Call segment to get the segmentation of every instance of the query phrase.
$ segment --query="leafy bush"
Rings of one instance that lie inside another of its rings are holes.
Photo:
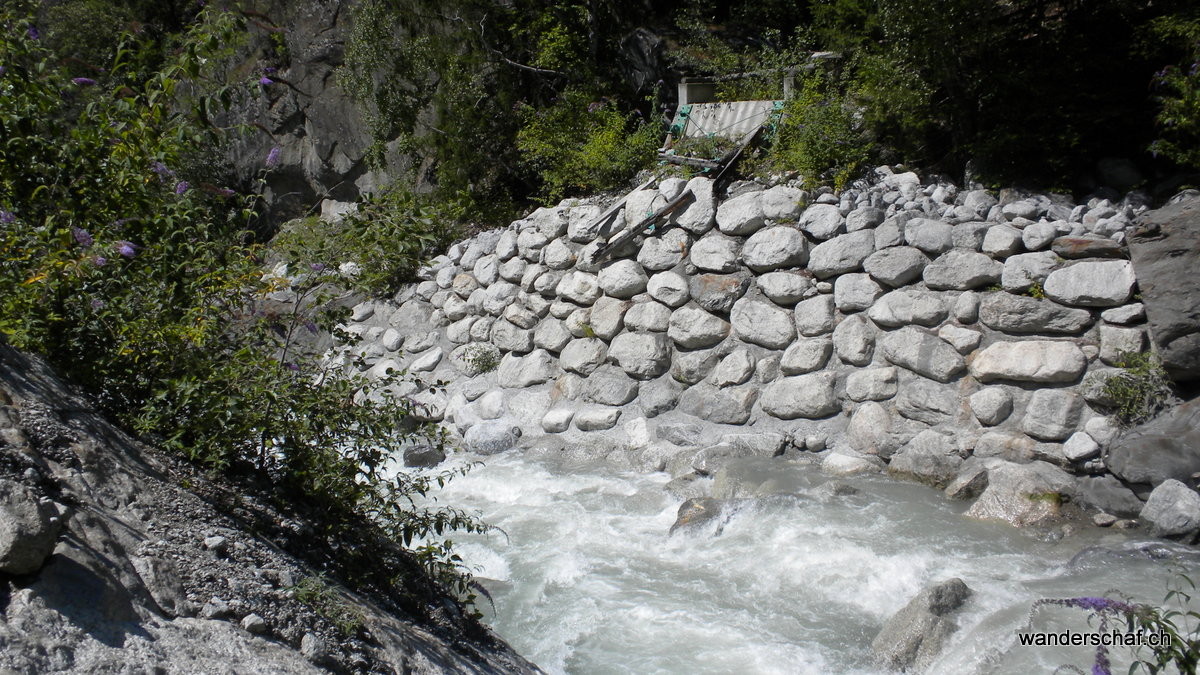
[[[221,103],[238,97],[239,82],[225,80],[224,56],[244,31],[234,13],[206,9],[162,68],[146,68],[148,45],[126,40],[97,78],[73,77],[44,43],[31,15],[0,8],[0,224],[0,332],[16,347],[40,352],[93,393],[100,407],[131,429],[210,468],[268,478],[280,498],[305,505],[330,534],[368,519],[401,544],[458,528],[482,530],[480,523],[453,509],[421,509],[413,504],[452,474],[391,474],[384,465],[408,436],[437,434],[413,421],[411,402],[398,395],[394,378],[371,383],[341,375],[333,363],[320,361],[301,335],[334,328],[346,313],[325,302],[330,283],[340,283],[331,258],[310,263],[304,274],[285,279],[262,274],[263,251],[243,234],[258,198],[203,181],[183,168],[209,144],[232,132],[210,124]],[[396,204],[385,197],[318,252],[331,256],[364,243],[362,283],[381,287],[401,279],[423,254],[435,231],[432,214],[416,208],[387,213],[376,225],[363,220]],[[441,585],[458,591],[467,585],[458,560],[446,548],[416,550],[415,556]]]
[[[830,180],[838,191],[860,173],[872,155],[872,148],[849,100],[835,87],[827,76],[818,72],[805,78],[799,93],[785,104],[784,117],[779,125],[774,142],[768,154],[768,160],[775,170],[799,170],[811,185]]]
[[[462,234],[459,225],[466,213],[466,199],[435,200],[400,189],[392,189],[358,203],[358,210],[348,214],[338,223],[311,218],[296,222],[282,231],[272,243],[272,248],[285,260],[295,266],[324,269],[339,264],[347,264],[356,271],[353,275],[344,275],[338,281],[340,285],[374,296],[393,295],[403,283],[413,280],[421,263],[444,249]]]
[[[1146,422],[1177,401],[1169,379],[1157,354],[1150,352],[1125,354],[1117,364],[1124,371],[1104,381],[1103,394],[1105,398],[1114,402],[1113,413],[1122,426],[1130,427]]]
[[[1156,118],[1162,136],[1151,143],[1150,152],[1162,155],[1184,166],[1200,171],[1200,17],[1190,19],[1174,16],[1158,17],[1148,26],[1153,40],[1184,45],[1184,63],[1167,65],[1154,76],[1159,108]]]
[[[554,203],[566,196],[605,190],[620,186],[638,171],[652,163],[661,137],[660,129],[619,110],[615,102],[596,98],[579,89],[567,89],[550,109],[537,110],[527,105],[521,109],[522,127],[517,136],[517,145],[529,165],[541,176],[543,200]]]

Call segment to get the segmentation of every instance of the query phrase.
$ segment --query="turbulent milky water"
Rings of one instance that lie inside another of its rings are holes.
[[[932,672],[961,673],[1049,672],[1067,662],[1091,671],[1091,648],[1036,648],[1017,645],[1017,630],[1088,630],[1085,612],[1054,607],[1038,610],[1030,625],[1030,608],[1036,598],[1094,596],[1118,588],[1140,601],[1160,602],[1173,573],[1167,565],[1134,552],[1147,541],[1096,530],[1055,542],[1040,541],[1005,525],[981,523],[961,517],[967,504],[951,502],[928,488],[875,478],[852,482],[859,494],[821,499],[821,491],[799,489],[796,497],[746,501],[723,523],[668,537],[680,500],[664,490],[668,475],[623,473],[601,466],[558,466],[555,461],[514,452],[490,458],[439,493],[441,502],[475,510],[506,534],[455,537],[457,548],[491,592],[496,612],[482,599],[480,605],[497,632],[525,656],[552,673],[874,673],[868,646],[884,621],[927,585],[953,577],[962,578],[975,593],[957,619],[960,626]],[[1103,546],[1126,553],[1089,555],[1071,565],[1072,556],[1088,546]],[[1116,652],[1113,672],[1124,672],[1128,657]]]

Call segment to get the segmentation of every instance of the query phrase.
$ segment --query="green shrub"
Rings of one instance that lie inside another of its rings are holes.
[[[1176,16],[1158,17],[1149,26],[1151,40],[1184,45],[1185,58],[1182,63],[1167,65],[1155,75],[1158,109],[1155,120],[1162,136],[1151,143],[1150,151],[1194,170],[1200,170],[1200,17],[1188,19]]]
[[[343,276],[338,280],[340,285],[374,296],[387,296],[395,293],[403,283],[414,280],[418,267],[462,235],[460,224],[467,210],[466,199],[436,200],[398,188],[394,188],[359,202],[357,211],[346,215],[340,222],[329,222],[316,218],[304,219],[285,228],[272,242],[273,251],[294,267],[309,268],[316,266],[322,269],[348,263],[356,273]]]
[[[767,156],[770,167],[777,171],[797,170],[812,185],[828,180],[839,190],[860,174],[872,154],[871,144],[867,139],[850,101],[831,81],[829,77],[818,72],[805,78],[799,92],[785,104],[784,117],[778,127],[774,141]]]
[[[1103,386],[1103,394],[1106,399],[1113,401],[1113,414],[1122,426],[1130,427],[1146,422],[1177,401],[1169,379],[1157,354],[1150,352],[1124,354],[1117,364],[1124,372],[1106,379]]]
[[[452,474],[391,474],[384,466],[409,436],[436,433],[413,422],[410,401],[396,395],[393,379],[373,383],[345,376],[315,354],[301,334],[333,329],[348,311],[333,309],[324,296],[336,274],[316,261],[286,281],[262,275],[263,252],[243,234],[258,198],[206,183],[185,171],[186,160],[233,131],[211,126],[216,113],[243,88],[225,79],[224,58],[243,30],[235,13],[206,9],[162,67],[147,69],[149,45],[126,41],[96,79],[73,77],[43,43],[31,17],[7,6],[0,14],[0,208],[0,330],[12,345],[44,354],[68,376],[88,389],[105,412],[151,441],[185,455],[211,469],[253,474],[275,486],[279,499],[305,505],[330,535],[367,518],[403,545],[457,528],[484,529],[478,522],[451,508],[420,509],[413,504]],[[401,279],[417,262],[438,229],[430,213],[416,208],[388,213],[376,224],[365,219],[391,205],[386,197],[319,250],[323,255],[363,247],[362,283],[380,288]],[[442,585],[459,592],[468,582],[455,558],[445,548],[413,552]],[[279,290],[291,291],[293,302],[276,302],[268,296]]]
[[[291,589],[296,599],[312,608],[316,614],[332,622],[341,634],[346,637],[354,636],[362,629],[364,622],[363,615],[350,604],[342,600],[322,575],[304,577]]]
[[[650,165],[661,140],[661,130],[619,110],[614,102],[597,98],[579,89],[568,89],[551,108],[540,110],[525,105],[521,110],[522,127],[517,136],[517,145],[527,163],[540,175],[543,184],[541,195],[546,202],[556,202],[563,197],[616,188],[628,181],[637,171]]]

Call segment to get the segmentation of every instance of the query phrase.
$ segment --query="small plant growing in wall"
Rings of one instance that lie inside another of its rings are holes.
[[[1113,414],[1121,426],[1130,427],[1146,422],[1178,401],[1158,354],[1151,352],[1124,354],[1117,363],[1123,372],[1106,380],[1103,386],[1103,394],[1106,399],[1113,401]]]
[[[475,374],[482,374],[494,371],[498,367],[500,360],[499,356],[496,350],[485,347],[481,345],[472,345],[463,351],[463,360]]]

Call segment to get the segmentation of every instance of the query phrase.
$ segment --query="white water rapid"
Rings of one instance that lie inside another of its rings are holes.
[[[968,504],[952,502],[931,489],[881,478],[839,479],[859,489],[857,494],[834,496],[813,487],[826,480],[815,467],[797,483],[794,496],[743,502],[725,522],[667,536],[681,500],[664,490],[668,475],[623,473],[601,466],[565,466],[551,458],[525,455],[519,450],[489,458],[438,493],[438,502],[476,511],[506,534],[454,537],[457,549],[491,592],[496,612],[482,597],[478,603],[497,632],[520,652],[550,673],[874,673],[869,644],[884,622],[926,586],[953,577],[962,578],[975,593],[955,617],[959,626],[931,673],[1047,673],[1066,663],[1091,673],[1093,648],[1037,648],[1018,645],[1018,630],[1089,630],[1086,611],[1056,607],[1039,608],[1030,624],[1030,609],[1035,599],[1102,595],[1115,588],[1142,602],[1160,603],[1174,575],[1168,564],[1142,551],[1152,541],[1146,536],[1090,529],[1058,541],[1042,541],[1006,525],[976,522],[961,516]],[[1115,649],[1112,672],[1127,672],[1129,653]],[[481,458],[458,456],[451,466]],[[1071,560],[1088,546],[1109,549],[1089,552]]]

